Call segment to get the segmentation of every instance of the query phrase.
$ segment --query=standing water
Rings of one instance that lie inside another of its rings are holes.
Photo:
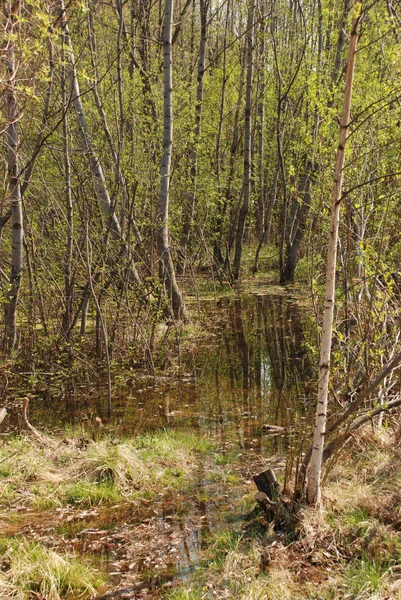
[[[78,519],[67,509],[60,509],[60,521],[46,531],[51,540],[63,522],[63,549],[100,554],[106,562],[112,581],[107,598],[156,598],[178,579],[184,579],[199,562],[213,535],[228,528],[241,533],[251,506],[241,507],[241,499],[253,490],[252,476],[272,465],[283,473],[286,458],[294,461],[307,435],[313,407],[314,374],[313,316],[292,299],[281,295],[254,295],[240,298],[201,302],[201,312],[210,328],[209,335],[182,345],[179,359],[170,357],[179,375],[160,377],[138,376],[127,381],[115,399],[112,420],[109,425],[111,432],[128,436],[163,429],[191,431],[214,441],[216,454],[201,458],[194,481],[189,482],[187,493],[170,492],[141,505],[119,505],[111,508],[84,511]],[[105,409],[88,395],[66,405],[64,414],[53,402],[36,402],[32,421],[42,428],[44,422],[53,427],[67,419],[76,420],[91,411],[104,418]],[[219,477],[211,470],[212,463],[222,466]],[[225,486],[228,481],[236,485]],[[24,532],[29,535],[29,525]]]

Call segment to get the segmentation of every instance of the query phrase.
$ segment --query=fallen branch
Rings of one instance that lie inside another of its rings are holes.
[[[35,427],[31,425],[27,417],[27,409],[29,402],[29,398],[25,397],[23,400],[22,412],[22,416],[24,424],[27,429],[33,436],[38,442],[44,446],[51,446],[53,445],[50,439],[42,435]]]

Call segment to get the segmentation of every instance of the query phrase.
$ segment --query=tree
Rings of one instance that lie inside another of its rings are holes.
[[[18,35],[21,4],[20,0],[4,1],[3,9],[4,19],[5,49],[7,78],[5,95],[7,112],[6,117],[8,123],[5,138],[8,151],[7,165],[8,171],[8,189],[11,206],[12,240],[11,275],[9,281],[9,288],[7,296],[5,319],[7,332],[7,351],[12,354],[15,348],[17,337],[17,305],[21,282],[23,266],[23,220],[21,196],[21,185],[19,167],[19,145],[18,122],[21,116],[18,106],[16,87],[16,81],[18,73],[18,62],[16,58],[15,41]]]
[[[347,67],[345,83],[343,109],[340,127],[339,143],[338,147],[332,196],[327,266],[325,303],[323,318],[323,327],[320,352],[318,394],[312,452],[308,471],[307,500],[309,504],[320,504],[321,490],[320,485],[328,400],[328,391],[330,371],[330,361],[334,312],[336,264],[342,188],[345,160],[345,152],[349,128],[352,93],[355,63],[360,23],[362,16],[361,5],[355,0],[354,5],[354,15],[351,28]]]
[[[71,101],[76,114],[78,129],[80,136],[82,147],[89,159],[91,173],[93,178],[96,195],[103,213],[107,221],[107,225],[110,230],[113,237],[119,244],[130,264],[130,269],[132,278],[135,283],[140,283],[141,279],[136,267],[129,244],[124,239],[123,232],[115,210],[115,206],[111,199],[103,169],[100,159],[96,152],[90,133],[81,97],[76,65],[66,12],[64,4],[64,0],[57,0],[57,10],[60,21],[63,37],[63,41],[68,53],[68,75],[71,87]]]
[[[163,32],[163,51],[164,59],[163,63],[164,75],[164,117],[163,150],[160,173],[160,186],[158,210],[158,247],[160,276],[165,288],[169,301],[169,307],[174,318],[186,320],[187,317],[181,293],[178,286],[171,254],[169,236],[169,195],[173,138],[173,121],[172,98],[173,91],[172,68],[172,32],[173,0],[166,0],[165,11],[165,18]]]
[[[234,279],[238,279],[239,277],[246,218],[250,208],[251,194],[251,177],[252,155],[251,120],[252,98],[253,74],[254,29],[254,15],[255,11],[254,0],[251,1],[249,8],[247,26],[247,69],[246,92],[245,117],[244,142],[244,163],[243,186],[243,200],[239,212],[236,236],[235,254],[233,268],[233,273]]]

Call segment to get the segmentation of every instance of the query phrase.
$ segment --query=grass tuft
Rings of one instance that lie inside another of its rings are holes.
[[[0,600],[30,600],[34,598],[40,598],[48,600],[59,600],[66,599],[83,600],[88,599],[96,593],[104,583],[102,576],[93,568],[88,565],[85,560],[67,556],[62,556],[42,545],[23,539],[9,541],[8,548],[3,556],[3,561],[7,566],[7,570],[0,575]],[[1,543],[4,549],[5,540]]]

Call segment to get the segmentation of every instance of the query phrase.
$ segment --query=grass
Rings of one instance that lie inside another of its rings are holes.
[[[230,510],[219,515],[220,530],[203,539],[208,544],[200,551],[198,567],[186,575],[185,584],[164,591],[162,597],[168,600],[197,600],[203,598],[237,598],[241,600],[346,600],[401,599],[401,588],[397,583],[401,562],[401,449],[396,447],[388,432],[380,436],[355,437],[352,446],[328,475],[324,490],[324,506],[321,512],[304,506],[287,525],[291,530],[281,535],[266,527],[263,538],[264,520],[258,517],[252,495],[245,490],[242,499],[230,504]],[[125,500],[136,503],[178,489],[182,498],[190,497],[196,502],[210,502],[213,498],[208,487],[198,488],[194,485],[200,464],[207,455],[209,484],[224,485],[227,493],[244,484],[235,470],[226,470],[234,456],[218,465],[221,456],[211,442],[194,434],[161,431],[131,439],[113,440],[108,437],[79,446],[75,441],[48,449],[38,449],[37,444],[28,438],[11,438],[0,450],[0,502],[12,516],[14,506],[21,505],[52,509],[67,506],[78,509],[106,506],[124,505]],[[103,579],[84,561],[55,553],[44,546],[17,537],[0,543],[3,567],[0,577],[0,599],[30,600],[36,598],[88,598]],[[72,521],[64,533],[72,536],[87,524]],[[63,535],[63,530],[59,528],[54,535]]]
[[[121,495],[116,485],[112,482],[101,482],[96,484],[88,482],[77,481],[66,488],[63,493],[63,504],[66,504],[88,508],[94,506],[98,506],[104,504],[114,504],[120,500],[121,500]]]
[[[123,499],[149,498],[158,493],[171,489],[186,488],[188,484],[188,476],[197,468],[199,455],[212,453],[214,448],[210,441],[194,434],[163,431],[130,439],[116,441],[106,437],[98,441],[89,441],[82,447],[80,441],[83,431],[78,431],[78,437],[65,444],[60,441],[54,442],[52,447],[40,448],[31,438],[23,436],[10,437],[0,450],[0,507],[7,508],[20,504],[44,510],[69,505],[91,506],[114,503]]]
[[[46,600],[78,600],[92,597],[105,580],[82,556],[78,558],[59,554],[43,545],[18,536],[17,532],[27,523],[36,521],[35,513],[27,512],[21,513],[21,508],[39,511],[63,510],[65,506],[77,510],[77,517],[93,507],[112,506],[129,501],[130,505],[175,490],[193,492],[194,485],[192,475],[197,473],[201,456],[215,453],[215,447],[210,441],[192,433],[179,433],[172,431],[162,431],[129,439],[116,440],[106,436],[96,441],[90,441],[82,428],[66,443],[59,439],[49,439],[49,446],[43,447],[26,435],[10,436],[0,448],[0,506],[8,530],[16,535],[0,540],[0,599],[31,600],[35,598]],[[51,511],[49,517],[42,516],[39,523],[51,523]],[[52,535],[62,537],[63,533],[59,526]],[[20,523],[13,523],[13,515],[20,515]],[[41,524],[34,536],[41,540]],[[77,532],[85,525],[78,521]]]
[[[202,567],[181,587],[162,596],[169,600],[212,598],[237,598],[241,600],[365,600],[401,600],[401,584],[399,575],[401,571],[401,448],[394,448],[394,441],[388,433],[374,435],[370,433],[366,436],[356,436],[353,443],[329,475],[324,488],[324,503],[322,512],[305,506],[294,521],[296,528],[291,535],[279,535],[267,529],[263,540],[258,539],[257,532],[261,526],[256,518],[243,534],[227,529],[210,538],[207,549],[202,556]],[[243,503],[249,514],[254,507],[246,498]]]
[[[360,560],[356,560],[350,563],[346,568],[344,572],[344,580],[348,591],[355,597],[361,597],[363,593],[369,595],[375,592],[379,592],[384,588],[385,580],[385,575],[388,570],[388,566],[383,564],[383,562],[377,562],[366,557],[365,557]]]
[[[2,539],[2,557],[5,570],[0,575],[0,600],[30,600],[34,598],[42,598],[48,600],[59,600],[66,599],[83,600],[91,598],[105,583],[104,577],[85,560],[69,556],[63,556],[37,543],[22,538],[18,539]]]

